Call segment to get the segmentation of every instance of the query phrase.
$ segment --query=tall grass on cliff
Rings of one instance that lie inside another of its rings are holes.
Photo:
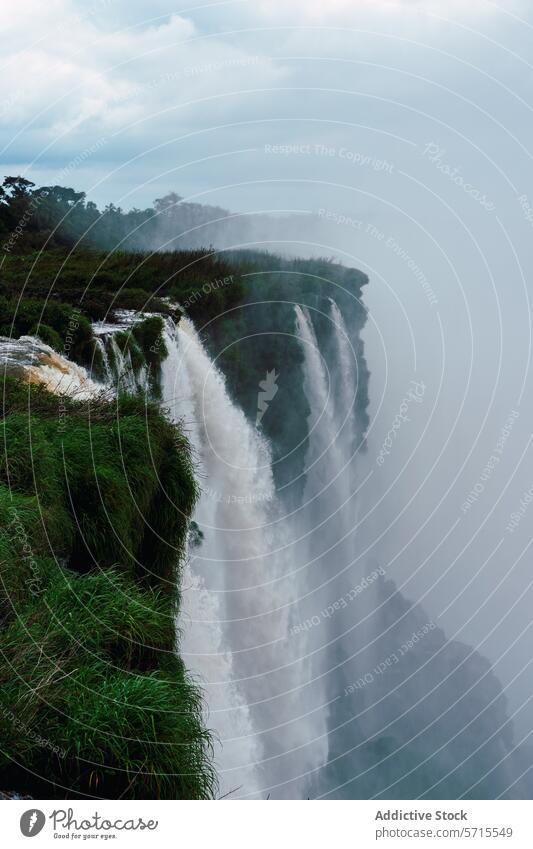
[[[180,565],[190,517],[197,495],[188,444],[182,434],[160,415],[157,406],[133,397],[79,403],[9,379],[4,382],[0,467],[0,788],[38,797],[167,798],[210,798],[216,790],[210,733],[205,728],[201,694],[191,680],[177,652],[175,620],[179,604]]]

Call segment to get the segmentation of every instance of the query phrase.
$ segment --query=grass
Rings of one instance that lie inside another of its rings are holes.
[[[6,255],[0,274],[0,281],[6,297],[54,301],[75,305],[89,318],[98,320],[109,317],[115,309],[133,309],[140,312],[168,313],[172,311],[163,297],[189,304],[190,317],[207,319],[241,300],[244,290],[240,276],[235,274],[235,267],[222,256],[217,256],[210,250],[173,251],[169,252],[109,252],[79,247],[74,249],[60,248],[23,254]],[[228,279],[234,275],[228,285],[210,286],[208,297],[203,290],[204,285]]]
[[[57,398],[40,387],[28,387],[8,378],[4,387],[0,468],[0,655],[0,786],[37,797],[210,798],[216,790],[210,735],[205,727],[201,696],[177,654],[175,621],[179,603],[180,562],[197,493],[188,444],[180,432],[162,417],[156,405],[128,396],[110,401],[104,398],[82,403],[61,398],[66,411],[59,427]]]

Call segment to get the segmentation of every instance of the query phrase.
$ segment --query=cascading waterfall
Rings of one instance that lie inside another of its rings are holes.
[[[310,778],[308,792],[312,796],[336,798],[415,798],[422,795],[431,798],[492,798],[510,793],[511,798],[530,798],[531,790],[526,777],[533,761],[530,748],[513,743],[513,727],[506,714],[506,700],[488,662],[475,651],[456,641],[450,641],[419,605],[413,605],[398,590],[380,566],[360,554],[365,546],[357,529],[357,514],[353,496],[362,473],[354,450],[361,439],[353,409],[357,382],[357,357],[339,307],[331,301],[334,343],[329,365],[330,378],[328,387],[328,364],[319,352],[309,312],[298,308],[298,329],[306,350],[304,371],[311,406],[310,427],[322,416],[322,448],[334,441],[336,449],[323,454],[330,472],[315,473],[316,482],[324,481],[323,498],[311,521],[321,528],[311,535],[311,548],[335,590],[316,589],[330,598],[319,616],[325,617],[323,666],[332,698],[328,710],[329,752],[327,765]],[[327,390],[332,396],[333,421],[325,410]],[[308,477],[306,499],[311,495],[312,477]],[[341,603],[335,611],[335,598]]]
[[[97,336],[95,340],[96,342],[96,346],[100,354],[102,362],[102,370],[104,382],[110,384],[113,379],[113,369],[110,360],[107,346],[104,340],[101,336]]]
[[[309,312],[296,307],[298,333],[302,341],[304,357],[304,381],[311,409],[308,425],[310,436],[308,453],[306,459],[306,481],[302,511],[302,520],[308,551],[309,574],[317,573],[312,582],[307,579],[307,588],[313,590],[312,601],[315,616],[318,612],[325,621],[319,632],[322,646],[335,637],[335,619],[322,613],[352,587],[362,568],[357,558],[356,528],[357,524],[357,447],[361,442],[355,415],[357,388],[357,360],[350,346],[347,328],[336,304],[331,303],[330,324],[333,343],[328,362],[321,353]],[[319,570],[312,568],[315,563]]]
[[[321,683],[323,711],[322,716],[326,726],[331,706],[339,697],[338,669],[345,656],[339,649],[349,620],[352,625],[360,610],[352,602],[354,589],[364,577],[364,562],[357,559],[357,448],[363,443],[356,416],[358,363],[345,322],[336,303],[330,300],[327,355],[321,351],[309,309],[296,308],[296,327],[302,344],[304,383],[311,410],[307,424],[309,432],[309,447],[306,458],[306,482],[300,520],[306,553],[305,579],[302,583],[302,600],[299,606],[304,626],[297,635],[303,642],[302,651],[310,654],[311,667]],[[304,779],[300,795],[312,795],[321,771],[316,769]],[[328,753],[331,745],[330,736],[326,730]]]
[[[125,392],[133,393],[146,390],[147,386],[147,371],[145,365],[135,372],[132,364],[130,352],[123,353],[116,339],[117,332],[128,331],[141,316],[132,310],[119,310],[115,312],[116,320],[112,323],[102,321],[94,323],[93,328],[97,346],[101,352],[103,364],[103,377],[105,382]]]
[[[311,410],[308,425],[310,434],[309,449],[306,458],[306,482],[304,506],[305,520],[310,531],[319,529],[321,538],[327,533],[330,542],[337,543],[343,535],[343,526],[348,531],[353,525],[354,502],[353,475],[355,463],[355,418],[353,411],[356,397],[353,360],[350,356],[347,330],[338,308],[332,303],[331,316],[335,346],[331,370],[322,355],[309,313],[300,307],[296,307],[297,330],[303,346],[305,387]]]
[[[205,535],[201,548],[192,552],[188,575],[190,591],[184,594],[183,647],[189,664],[205,680],[212,721],[223,741],[224,790],[239,785],[239,795],[256,795],[258,787],[279,797],[301,795],[308,778],[326,763],[328,752],[327,726],[328,704],[327,676],[329,656],[325,647],[332,635],[327,611],[348,579],[337,576],[353,557],[354,473],[356,366],[346,327],[335,304],[331,304],[341,379],[331,383],[308,312],[296,307],[296,325],[303,349],[305,387],[311,406],[303,507],[287,517],[274,489],[269,446],[229,396],[223,377],[213,364],[190,321],[181,320],[174,345],[167,325],[167,347],[171,353],[163,368],[163,398],[175,418],[181,418],[198,455],[203,494],[195,518]],[[342,432],[339,440],[337,423],[342,416]]]
[[[195,567],[194,545],[191,545],[190,555],[185,565],[183,577],[183,593],[180,614],[181,650],[187,664],[198,676],[207,693],[209,709],[209,724],[216,732],[223,746],[223,754],[217,750],[217,763],[222,775],[221,794],[229,793],[245,781],[248,792],[257,793],[259,788],[255,765],[260,760],[261,754],[252,726],[249,709],[235,675],[232,655],[224,643],[221,602],[217,594],[206,589],[203,575]],[[168,354],[162,369],[162,399],[172,418],[181,423],[195,451],[200,476],[205,474],[201,464],[202,445],[190,375],[183,356],[183,345],[179,347],[179,333],[172,320],[167,318],[164,335]],[[195,520],[208,524],[212,503],[204,494],[197,511]]]
[[[188,614],[195,626],[185,638],[190,666],[203,674],[210,704],[220,708],[211,718],[224,741],[225,788],[239,787],[238,795],[299,796],[411,798],[425,793],[433,798],[503,794],[512,784],[514,796],[528,794],[520,775],[530,763],[527,749],[514,750],[512,732],[500,686],[483,658],[458,642],[450,643],[419,606],[409,604],[382,569],[359,554],[355,489],[358,477],[357,447],[361,442],[354,401],[357,394],[357,357],[339,308],[332,302],[329,313],[331,336],[322,353],[309,309],[296,308],[296,329],[302,345],[305,390],[310,406],[303,504],[293,515],[285,515],[273,487],[268,447],[229,396],[223,380],[190,323],[184,321],[179,328],[174,387],[175,415],[186,415],[199,458],[204,491],[196,518],[205,534],[204,543],[191,559],[191,588]],[[252,771],[249,766],[259,754],[260,762]],[[409,645],[403,656],[397,649]]]
[[[185,600],[183,648],[190,666],[203,676],[211,709],[211,722],[224,739],[224,789],[239,786],[238,796],[254,796],[260,789],[283,796],[287,788],[277,786],[280,775],[297,776],[325,761],[326,754],[323,717],[318,713],[307,725],[299,721],[306,670],[295,641],[289,634],[291,603],[298,595],[291,573],[294,569],[294,531],[284,519],[274,490],[269,446],[229,396],[222,376],[212,363],[191,323],[183,319],[177,329],[177,371],[167,380],[169,372],[164,364],[163,395],[174,416],[183,419],[199,458],[203,494],[195,518],[205,536],[201,548],[191,556],[190,569],[195,583]],[[197,649],[207,641],[210,646],[221,646],[215,654]],[[202,608],[212,618],[191,622]],[[228,687],[228,651],[233,676]],[[199,586],[202,602],[192,600]],[[240,769],[229,766],[241,757]],[[206,592],[214,601],[206,605]]]

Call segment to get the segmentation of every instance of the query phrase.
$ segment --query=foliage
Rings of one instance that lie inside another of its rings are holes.
[[[210,737],[203,724],[201,698],[176,653],[175,619],[179,600],[180,562],[197,493],[188,444],[181,433],[161,416],[156,405],[126,395],[113,402],[101,398],[82,403],[48,394],[42,387],[26,386],[8,377],[4,386],[0,472],[0,653],[0,785],[36,796],[60,798],[74,795],[133,798],[206,798],[215,792]],[[58,403],[64,413],[58,421]]]
[[[245,220],[236,221],[222,208],[186,202],[174,193],[154,201],[153,207],[142,210],[134,209],[126,212],[110,203],[101,212],[94,203],[86,200],[85,193],[67,187],[47,186],[36,188],[34,183],[20,177],[6,177],[0,189],[0,243],[6,253],[23,253],[44,247],[48,249],[81,244],[97,246],[106,251],[134,251],[150,249],[173,251],[192,245],[199,247],[210,244],[221,229],[227,231],[230,243],[235,243],[235,226],[242,232]]]
[[[183,303],[192,319],[206,321],[241,301],[244,293],[243,281],[226,259],[206,250],[187,250],[164,253],[121,252],[107,253],[94,249],[77,248],[70,250],[57,248],[29,254],[6,254],[0,273],[2,289],[10,299],[20,298],[73,304],[87,317],[94,320],[111,320],[116,309],[133,309],[139,312],[173,314],[173,309],[163,298]]]
[[[60,353],[66,352],[70,358],[86,366],[91,366],[98,350],[94,343],[94,337],[90,321],[77,310],[69,304],[28,299],[21,300],[0,296],[0,335],[16,338],[22,335],[36,335]]]

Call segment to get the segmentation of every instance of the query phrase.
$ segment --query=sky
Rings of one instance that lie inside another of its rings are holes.
[[[20,0],[1,9],[3,95],[0,101],[0,154],[5,174],[22,174],[37,183],[70,185],[101,205],[146,206],[169,190],[201,203],[216,203],[235,211],[297,211],[314,214],[324,223],[322,238],[311,245],[304,228],[291,251],[332,255],[368,273],[366,348],[371,374],[370,464],[377,455],[412,380],[425,382],[424,403],[411,415],[365,493],[368,516],[362,534],[407,597],[420,601],[441,628],[487,654],[504,686],[519,730],[531,730],[530,707],[521,707],[533,691],[528,628],[533,600],[528,507],[512,530],[508,526],[533,482],[530,441],[533,406],[530,371],[533,187],[532,149],[533,67],[530,61],[533,12],[530,2],[474,0],[262,0],[178,5],[162,0],[48,0]]]
[[[66,180],[101,204],[146,205],[171,187],[187,197],[223,202],[235,209],[254,209],[258,199],[271,208],[301,203],[302,191],[286,183],[287,177],[306,179],[324,170],[346,183],[346,162],[328,163],[316,155],[274,155],[264,151],[268,144],[320,144],[341,146],[345,142],[362,154],[406,156],[418,152],[429,131],[432,138],[455,129],[453,139],[472,169],[480,165],[473,131],[483,133],[492,112],[501,107],[507,122],[513,109],[511,132],[523,130],[528,111],[517,108],[527,91],[531,70],[527,62],[529,24],[520,20],[528,4],[507,2],[505,13],[489,2],[334,1],[330,2],[230,2],[177,6],[168,2],[144,2],[53,0],[23,0],[3,7],[1,24],[4,95],[0,108],[0,141],[4,168],[46,182]],[[506,85],[515,92],[508,104]]]

